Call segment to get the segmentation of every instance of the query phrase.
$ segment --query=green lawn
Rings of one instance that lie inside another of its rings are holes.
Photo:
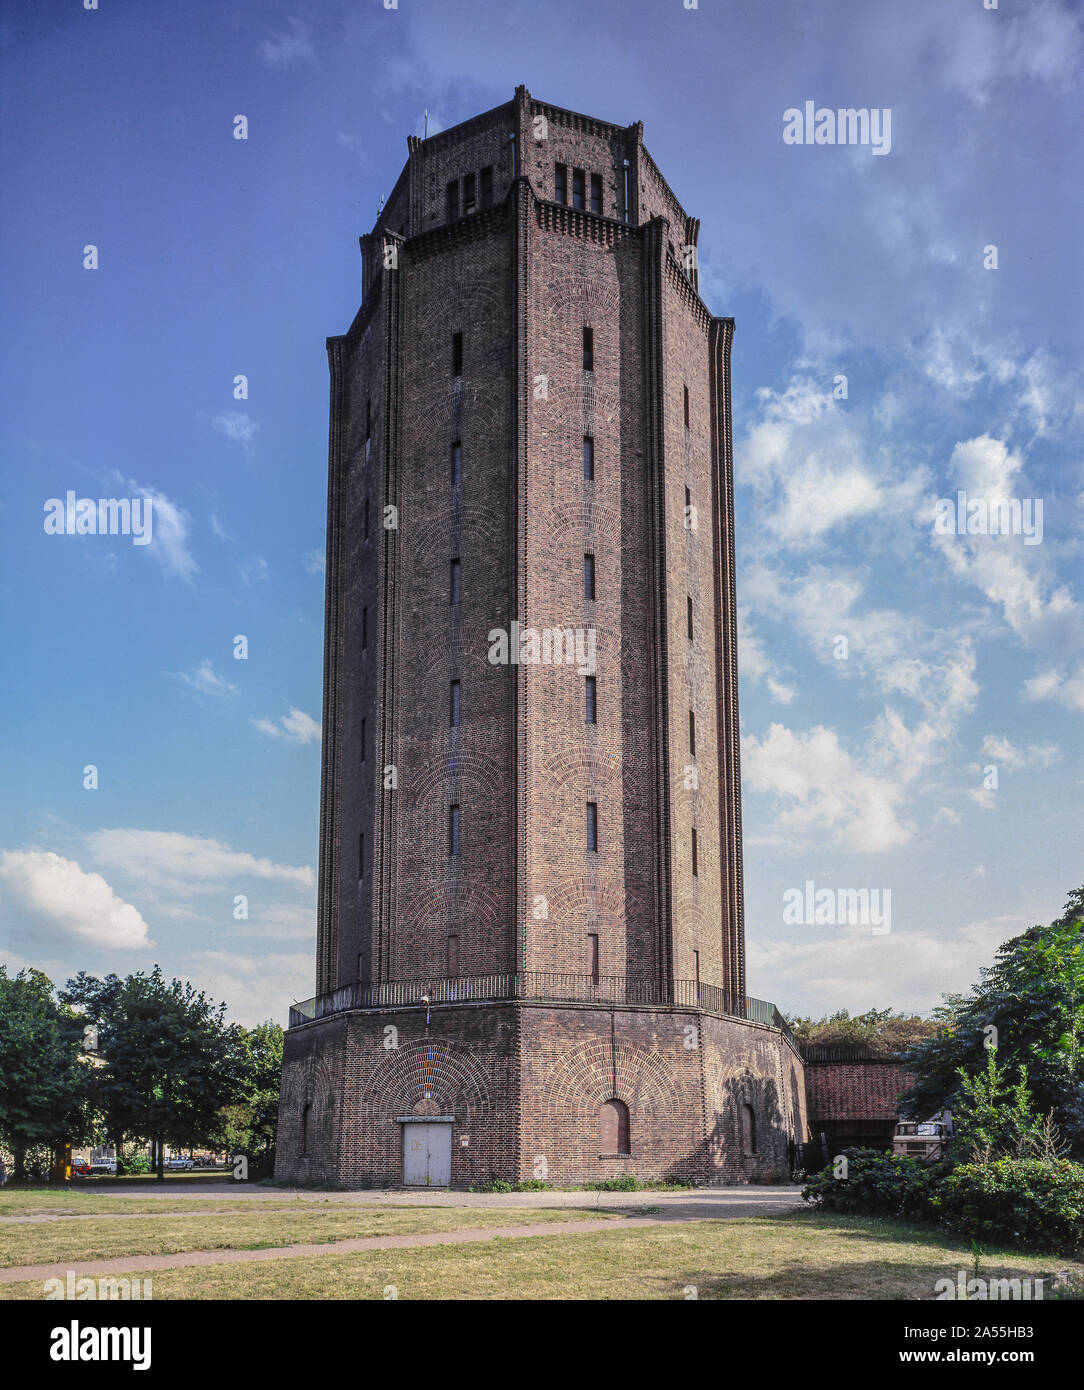
[[[384,1299],[617,1300],[686,1298],[693,1289],[699,1299],[932,1300],[935,1282],[972,1268],[970,1247],[936,1232],[875,1219],[800,1212],[786,1215],[629,1228],[616,1216],[609,1232],[480,1241],[476,1244],[351,1253],[337,1252],[241,1264],[140,1272],[152,1279],[155,1299]],[[979,1272],[986,1277],[1048,1276],[1063,1268],[1084,1277],[1084,1264],[998,1249],[982,1256]],[[399,1216],[445,1218],[447,1226],[424,1226],[424,1230],[474,1225],[542,1220],[543,1210],[398,1209]],[[199,1248],[236,1241],[240,1228],[211,1231],[205,1218]],[[0,1286],[0,1298],[42,1298],[39,1282]],[[352,1208],[352,1219],[368,1231],[371,1217],[394,1217],[394,1211]],[[569,1219],[575,1212],[551,1209],[549,1220]],[[332,1215],[305,1217],[315,1223]]]
[[[473,1208],[410,1206],[367,1207],[353,1204],[297,1203],[285,1210],[262,1203],[252,1204],[244,1212],[200,1211],[196,1203],[188,1202],[184,1211],[125,1220],[123,1216],[104,1219],[57,1220],[41,1223],[0,1225],[0,1267],[77,1261],[202,1250],[271,1248],[300,1242],[321,1243],[357,1238],[580,1220],[601,1216],[620,1221],[620,1216],[587,1209]]]

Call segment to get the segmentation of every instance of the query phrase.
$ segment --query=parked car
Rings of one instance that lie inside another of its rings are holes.
[[[71,1165],[71,1172],[73,1176],[84,1177],[89,1176],[91,1172],[91,1168],[88,1162],[82,1159],[75,1159]]]
[[[193,1159],[186,1157],[176,1157],[169,1160],[165,1166],[172,1170],[188,1170],[193,1168],[195,1164]]]
[[[90,1173],[111,1173],[115,1174],[117,1171],[117,1162],[115,1158],[113,1159],[104,1159],[90,1163]]]

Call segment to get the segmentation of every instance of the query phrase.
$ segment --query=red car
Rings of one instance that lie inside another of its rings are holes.
[[[89,1164],[85,1160],[79,1159],[73,1161],[71,1165],[71,1170],[72,1176],[85,1177],[89,1176],[91,1171]]]

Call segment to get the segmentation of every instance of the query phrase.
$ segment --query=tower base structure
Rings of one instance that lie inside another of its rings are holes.
[[[499,1180],[512,1183],[535,1180],[561,1185],[635,1176],[638,1180],[712,1185],[789,1180],[808,1134],[803,1061],[784,1024],[730,1016],[693,1006],[509,998],[347,1007],[321,1019],[298,1016],[286,1037],[276,1165],[277,1180],[351,1187],[464,1187]]]

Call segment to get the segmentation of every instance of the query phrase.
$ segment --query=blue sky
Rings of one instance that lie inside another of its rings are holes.
[[[358,234],[369,229],[428,108],[431,132],[509,99],[518,82],[544,100],[622,123],[643,119],[647,145],[688,210],[701,218],[701,291],[712,311],[736,317],[734,378],[749,989],[791,1011],[933,1006],[943,990],[966,988],[1001,940],[1056,913],[1081,874],[1081,730],[1084,719],[1084,475],[1080,446],[1081,184],[1077,159],[1084,22],[1079,4],[968,0],[704,0],[692,11],[676,0],[382,2],[137,5],[43,0],[0,17],[2,420],[3,793],[0,808],[0,958],[66,975],[150,966],[191,977],[251,1023],[312,992],[319,774],[327,387],[324,337],[347,328],[359,300]],[[154,540],[45,534],[43,503],[66,495],[152,498]],[[804,104],[892,110],[892,150],[783,144],[784,111]],[[936,534],[935,503],[961,488],[973,496],[1043,499],[1043,537]],[[784,895],[810,881],[818,888],[891,890],[891,927],[784,921]],[[248,117],[249,140],[233,139],[235,115]],[[98,247],[98,269],[83,269],[84,246]]]

